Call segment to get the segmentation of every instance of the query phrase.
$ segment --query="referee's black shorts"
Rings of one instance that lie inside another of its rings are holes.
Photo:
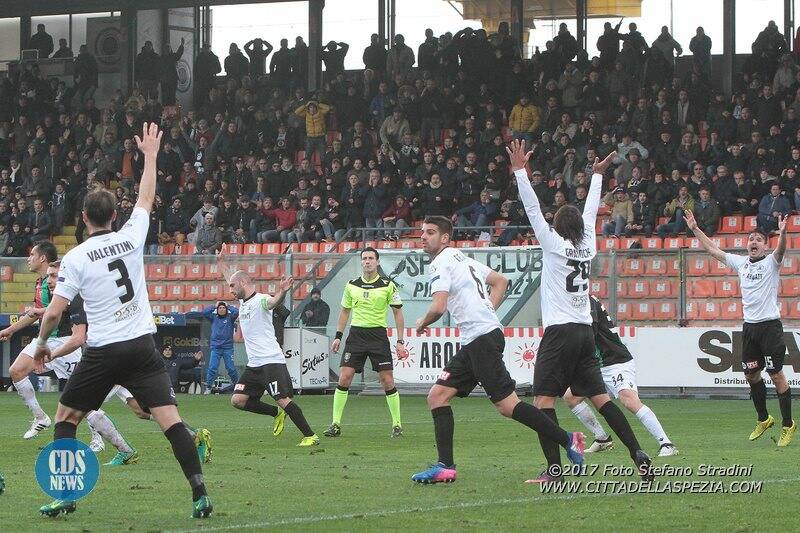
[[[535,362],[533,392],[535,396],[562,397],[569,387],[575,396],[590,397],[607,392],[603,379],[599,362],[595,355],[595,345],[594,332],[591,325],[575,323],[549,325],[545,330]]]
[[[780,372],[783,367],[786,351],[782,322],[778,319],[755,323],[743,323],[742,367],[745,374],[751,374],[765,370],[770,374]]]
[[[143,409],[147,409],[169,405],[176,405],[175,393],[161,355],[156,348],[152,335],[148,334],[137,338],[110,344],[100,347],[89,347],[85,349],[82,358],[69,380],[60,399],[60,403],[68,407],[86,412],[100,408],[111,389],[118,384],[128,389]]]
[[[353,368],[356,373],[363,372],[366,360],[370,358],[372,369],[377,372],[388,370],[393,370],[393,361],[386,327],[362,327],[352,326],[345,343],[344,353],[340,366]]]

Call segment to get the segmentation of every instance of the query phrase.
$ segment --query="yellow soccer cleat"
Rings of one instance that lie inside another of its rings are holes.
[[[297,446],[300,447],[306,447],[315,446],[320,444],[320,438],[315,434],[308,437],[304,437],[301,441]]]
[[[273,430],[273,436],[277,436],[281,435],[284,429],[286,415],[285,411],[281,409],[274,419]]]
[[[791,442],[793,438],[797,428],[797,424],[793,421],[790,427],[783,426],[781,431],[781,435],[778,441],[778,446],[783,447],[788,446]]]
[[[774,425],[774,418],[769,414],[767,419],[763,421],[759,421],[756,426],[752,433],[750,434],[749,439],[751,441],[755,440],[762,436],[766,431]]]

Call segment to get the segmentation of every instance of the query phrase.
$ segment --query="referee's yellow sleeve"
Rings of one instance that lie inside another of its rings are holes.
[[[350,291],[350,283],[348,282],[345,287],[342,297],[341,306],[343,308],[351,309],[353,306],[352,301],[352,297]]]
[[[395,283],[391,281],[389,282],[390,290],[388,293],[388,305],[395,307],[402,307],[403,304],[400,295],[398,288]]]

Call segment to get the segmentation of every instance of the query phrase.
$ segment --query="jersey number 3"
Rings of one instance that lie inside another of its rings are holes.
[[[588,284],[590,261],[567,260],[567,266],[571,267],[573,270],[566,278],[566,291],[572,293],[588,289]],[[576,278],[580,277],[579,282],[576,284]]]
[[[108,263],[108,268],[109,272],[116,270],[120,273],[120,278],[116,280],[116,286],[125,288],[125,294],[119,297],[122,304],[126,303],[133,299],[134,295],[134,292],[131,280],[129,276],[128,271],[124,262],[121,258]]]

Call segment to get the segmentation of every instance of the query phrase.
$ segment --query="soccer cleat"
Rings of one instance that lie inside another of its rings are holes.
[[[580,465],[583,464],[585,447],[585,438],[583,433],[579,432],[575,432],[571,434],[571,441],[570,446],[566,449],[568,458],[572,463]]]
[[[783,426],[781,430],[781,434],[777,446],[782,447],[788,446],[791,442],[793,438],[796,431],[797,426],[795,422],[793,421],[790,427]]]
[[[613,440],[610,436],[605,440],[594,439],[594,440],[590,447],[585,450],[585,453],[596,453],[609,450],[612,450],[614,446]]]
[[[770,415],[768,415],[767,419],[763,421],[759,421],[756,426],[754,430],[750,433],[749,440],[751,441],[755,440],[762,436],[766,431],[774,425],[774,418]]]
[[[412,475],[411,479],[415,482],[424,484],[447,483],[451,483],[455,481],[457,476],[456,472],[455,465],[448,467],[438,461],[436,464],[432,465],[426,470]]]
[[[341,429],[339,425],[335,423],[332,423],[329,427],[323,434],[324,436],[329,437],[337,437],[341,435]]]
[[[637,450],[635,457],[635,463],[637,466],[638,471],[643,481],[654,481],[655,476],[652,470],[650,457],[642,450]]]
[[[2,495],[4,493],[5,489],[5,480],[2,474],[0,474],[0,495]]]
[[[75,512],[76,508],[76,505],[74,501],[62,500],[55,500],[49,504],[40,507],[39,511],[43,515],[50,517],[56,517],[63,514],[69,514]]]
[[[273,436],[277,436],[281,435],[284,429],[285,424],[286,412],[282,409],[280,409],[278,414],[275,416],[273,426]]]
[[[99,434],[95,433],[92,438],[89,444],[89,447],[93,452],[98,453],[104,450],[105,446],[104,442],[102,438]]]
[[[296,445],[299,447],[306,447],[315,446],[320,444],[320,439],[315,433],[314,435],[303,438],[299,444]]]
[[[401,426],[397,425],[392,428],[391,437],[393,438],[402,437],[403,435],[403,431]]]
[[[563,481],[563,476],[557,476],[550,474],[549,469],[545,469],[536,479],[530,479],[525,481],[526,484],[540,484],[558,482]]]
[[[671,443],[666,443],[661,445],[658,456],[661,457],[673,456],[677,456],[679,453],[678,449]]]
[[[22,437],[27,440],[35,437],[42,431],[50,427],[51,423],[51,419],[46,414],[44,418],[34,418],[30,428]]]
[[[119,466],[132,464],[137,462],[139,457],[138,453],[135,449],[129,452],[118,451],[118,453],[109,462],[104,464],[104,466]]]
[[[203,495],[197,500],[193,502],[192,514],[192,518],[206,518],[210,516],[213,510],[213,507],[210,500],[207,495]]]
[[[200,460],[203,463],[210,463],[212,458],[212,453],[213,451],[210,431],[205,428],[199,428],[195,435],[195,442]]]

